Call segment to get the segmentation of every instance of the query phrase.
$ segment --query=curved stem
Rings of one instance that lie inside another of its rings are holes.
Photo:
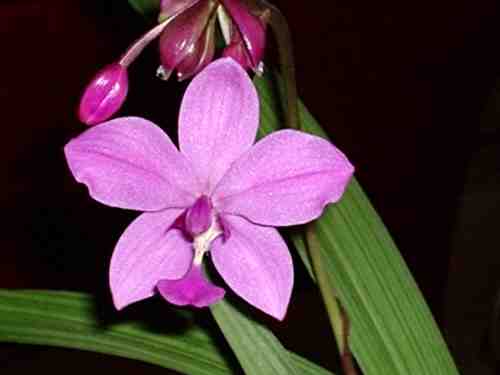
[[[291,34],[285,17],[275,7],[271,7],[270,25],[278,43],[278,48],[281,68],[284,79],[286,91],[286,121],[289,127],[295,129],[301,129],[300,121],[298,115],[298,105],[297,107],[298,97],[296,83],[295,70]]]
[[[335,337],[341,358],[342,367],[346,375],[356,375],[357,371],[349,347],[349,339],[350,323],[348,317],[341,307],[334,288],[329,280],[321,258],[321,247],[314,226],[314,221],[306,226],[305,240],[312,266],[328,315],[333,333]],[[295,71],[291,35],[286,19],[278,9],[264,0],[250,0],[253,4],[260,3],[261,11],[268,12],[267,18],[275,36],[278,45],[281,69],[284,80],[286,93],[286,118],[287,126],[294,129],[303,130],[298,113],[298,96],[296,84]]]
[[[356,375],[357,373],[349,347],[349,342],[350,322],[345,312],[342,308],[336,296],[336,293],[328,278],[321,255],[321,247],[314,226],[314,222],[310,222],[306,227],[306,243],[313,269],[329,318],[331,327],[336,340],[340,355],[342,367],[345,375]]]
[[[300,121],[298,113],[298,97],[296,84],[295,69],[293,50],[293,45],[290,30],[286,19],[282,13],[274,6],[265,0],[252,0],[251,3],[257,5],[262,11],[267,13],[265,17],[273,32],[278,46],[280,65],[285,85],[286,97],[285,102],[286,114],[285,114],[287,126],[293,129],[301,129]]]
[[[172,16],[159,24],[147,32],[133,43],[122,56],[119,61],[119,63],[126,68],[136,59],[148,44],[159,36],[163,30],[176,16]]]

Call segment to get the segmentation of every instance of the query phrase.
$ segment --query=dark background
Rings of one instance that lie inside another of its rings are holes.
[[[475,238],[463,239],[470,227],[461,218],[480,217],[486,219],[473,228],[485,228],[499,216],[471,214],[463,208],[466,194],[487,191],[491,195],[475,194],[470,207],[498,213],[498,181],[480,176],[498,176],[498,119],[495,90],[500,66],[498,47],[500,23],[496,1],[378,1],[342,1],[275,2],[288,18],[294,37],[299,92],[308,107],[357,167],[357,175],[400,248],[465,373],[490,373],[495,356],[488,344],[488,324],[476,325],[488,319],[499,282],[492,265],[497,265],[494,236],[474,231]],[[2,139],[0,150],[3,227],[1,245],[0,287],[22,287],[85,290],[105,296],[108,260],[118,236],[135,215],[96,204],[68,174],[62,152],[62,145],[85,128],[76,120],[75,111],[81,90],[98,68],[112,61],[147,28],[146,22],[129,8],[126,1],[4,1],[0,3],[1,58],[0,63],[0,99]],[[166,127],[174,127],[183,85],[162,82],[153,77],[159,60],[153,46],[132,66],[130,78],[131,90],[123,113],[144,116]],[[42,366],[50,367],[62,351],[4,346],[0,364],[14,374]],[[86,353],[66,351],[64,358],[100,368],[120,368],[126,373],[146,369],[154,373],[154,367]],[[299,348],[302,333],[293,326],[306,312],[297,307],[283,335]],[[320,311],[320,303],[306,286],[297,292]],[[476,304],[483,306],[482,315],[466,316],[463,311]],[[325,316],[309,334],[331,339],[320,328]],[[482,280],[480,299],[472,296],[477,278]],[[462,341],[468,325],[475,338],[473,343]],[[472,258],[477,262],[476,273],[466,274]],[[329,364],[328,348],[319,352]],[[472,244],[464,251],[458,251],[463,243]]]

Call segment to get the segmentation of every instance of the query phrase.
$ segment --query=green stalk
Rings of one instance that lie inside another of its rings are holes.
[[[335,290],[329,281],[326,271],[323,266],[320,250],[321,247],[317,239],[314,227],[314,223],[310,223],[306,228],[305,239],[309,257],[312,263],[313,271],[316,277],[322,298],[326,308],[332,330],[335,337],[341,358],[345,374],[355,374],[354,366],[352,366],[352,358],[348,346],[348,322],[347,317],[342,311],[336,296]],[[280,59],[280,63],[286,95],[283,106],[286,110],[285,116],[287,126],[292,129],[303,130],[298,113],[298,98],[296,85],[295,70],[291,34],[286,19],[279,10],[264,0],[262,1],[269,13],[269,23],[275,36],[277,42]],[[352,371],[347,369],[352,367]]]
[[[338,348],[340,353],[343,353],[345,349],[343,335],[344,330],[341,309],[334,289],[328,279],[324,268],[317,236],[315,232],[314,223],[311,223],[306,226],[306,240],[308,253],[322,298],[327,311],[332,330],[337,342]]]
[[[356,375],[357,373],[349,347],[349,320],[345,312],[340,305],[335,288],[331,283],[328,277],[321,254],[321,246],[318,240],[315,228],[315,223],[313,222],[306,225],[306,244],[309,257],[311,261],[314,274],[315,274],[317,283],[319,287],[323,302],[326,308],[332,330],[336,340],[341,359],[341,365],[346,375]]]

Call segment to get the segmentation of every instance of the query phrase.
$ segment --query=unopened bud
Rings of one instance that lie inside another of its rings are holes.
[[[127,69],[119,63],[113,63],[100,70],[85,89],[80,102],[78,114],[80,121],[88,125],[93,125],[105,121],[118,111],[122,105],[127,95],[128,87],[128,76]]]
[[[222,55],[224,57],[230,57],[238,63],[245,69],[252,69],[253,64],[245,45],[242,40],[239,31],[235,29],[235,26],[233,25],[231,33],[231,38],[230,42],[227,47],[224,48]]]
[[[261,66],[265,47],[266,37],[266,25],[260,18],[251,14],[250,10],[243,2],[236,0],[221,0],[226,12],[229,14],[233,22],[231,30],[231,43],[223,55],[232,57],[245,67],[250,66],[254,71],[258,71]],[[243,52],[248,53],[248,60],[242,56]],[[246,51],[242,51],[244,46]]]
[[[199,39],[202,35],[206,27],[210,17],[215,7],[214,1],[202,1],[191,7],[184,12],[180,14],[171,22],[165,27],[160,37],[160,55],[161,63],[166,71],[171,71],[175,69],[188,54],[194,50]]]
[[[193,49],[179,64],[177,67],[177,79],[180,81],[190,78],[199,72],[212,61],[215,51],[215,17],[213,16],[209,22],[204,32],[198,40]]]

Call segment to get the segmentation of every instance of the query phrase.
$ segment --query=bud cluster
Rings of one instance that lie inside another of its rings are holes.
[[[118,61],[111,64],[100,70],[86,88],[81,99],[78,114],[81,121],[88,125],[94,125],[108,119],[118,111],[125,100],[128,90],[128,67],[154,39],[159,38],[160,66],[157,71],[160,78],[166,80],[176,71],[177,80],[185,80],[195,75],[211,62],[216,54],[215,41],[217,23],[227,45],[220,54],[225,57],[231,57],[246,69],[252,70],[258,74],[262,73],[262,62],[265,44],[265,15],[261,10],[251,9],[243,0],[162,0],[159,17],[159,23],[131,45]]]

